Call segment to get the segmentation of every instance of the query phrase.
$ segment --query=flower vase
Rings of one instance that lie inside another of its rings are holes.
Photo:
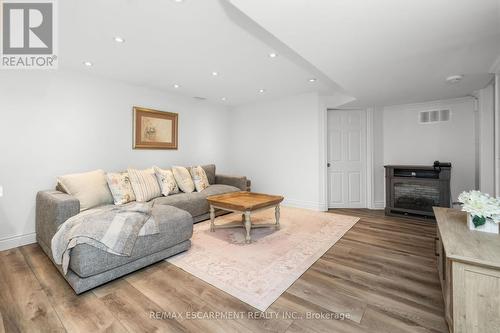
[[[467,223],[470,230],[480,231],[485,232],[499,234],[499,224],[488,218],[486,218],[486,220],[484,224],[476,227],[473,222],[473,217],[469,212],[467,215]]]

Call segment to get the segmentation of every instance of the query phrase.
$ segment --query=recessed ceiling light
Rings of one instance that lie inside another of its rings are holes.
[[[217,76],[220,74],[218,72],[214,71],[213,73],[212,71],[212,76]]]
[[[89,61],[84,61],[83,64],[88,67],[94,66],[93,65],[93,63]]]
[[[272,53],[269,54],[270,59],[271,58],[273,58],[277,57],[277,53],[272,52]]]
[[[125,39],[121,37],[117,36],[115,36],[114,39],[114,41],[118,43],[122,43],[125,42]]]
[[[310,78],[308,81],[312,83],[316,82],[318,80],[315,78]]]
[[[184,1],[185,0],[174,0],[175,2],[180,3]]]
[[[174,84],[173,87],[177,89],[181,87],[179,84]]]
[[[259,93],[264,93],[267,91],[265,89],[261,89],[260,88]]]
[[[226,101],[227,100],[226,97],[222,97],[221,99],[222,101]]]
[[[462,80],[463,79],[463,75],[454,75],[447,77],[446,80],[448,83],[456,83]]]

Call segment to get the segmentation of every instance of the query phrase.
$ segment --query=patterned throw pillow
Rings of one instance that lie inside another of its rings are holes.
[[[115,205],[119,205],[127,203],[136,200],[130,181],[129,176],[127,172],[122,172],[120,173],[107,173],[107,182],[113,196],[114,201]]]
[[[167,170],[161,169],[155,166],[153,169],[154,169],[156,177],[160,185],[162,194],[165,196],[167,196],[171,194],[179,193],[179,188],[177,184],[173,174],[171,170]]]
[[[195,187],[193,181],[189,172],[185,167],[177,166],[175,166],[171,168],[175,179],[181,191],[185,192],[186,193],[190,193],[194,191]]]
[[[144,170],[140,170],[128,168],[129,177],[137,202],[146,202],[157,197],[161,196],[161,192],[160,187],[156,178],[154,170],[152,168]]]
[[[204,170],[201,166],[191,167],[191,175],[197,192],[200,192],[207,188],[210,185],[206,174]]]

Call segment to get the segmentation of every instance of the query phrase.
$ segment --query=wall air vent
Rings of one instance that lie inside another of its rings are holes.
[[[451,116],[451,111],[448,109],[443,109],[441,110],[437,110],[423,111],[419,112],[419,123],[423,124],[426,123],[432,123],[445,122],[450,120]]]

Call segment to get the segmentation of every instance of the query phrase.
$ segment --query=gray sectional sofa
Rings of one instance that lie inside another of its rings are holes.
[[[156,204],[168,205],[168,221],[159,234],[138,237],[130,257],[112,254],[86,244],[78,244],[71,252],[69,267],[67,274],[63,275],[61,266],[55,265],[78,295],[85,291],[186,250],[190,249],[193,224],[209,218],[209,207],[206,196],[232,192],[250,190],[250,182],[244,177],[217,175],[215,171],[215,165],[204,165],[203,168],[211,185],[201,192],[181,193],[153,199]],[[80,203],[76,198],[56,189],[38,192],[36,202],[36,233],[37,241],[49,258],[54,262],[51,250],[51,241],[59,226],[69,218],[80,212]],[[215,212],[218,216],[224,212]]]

